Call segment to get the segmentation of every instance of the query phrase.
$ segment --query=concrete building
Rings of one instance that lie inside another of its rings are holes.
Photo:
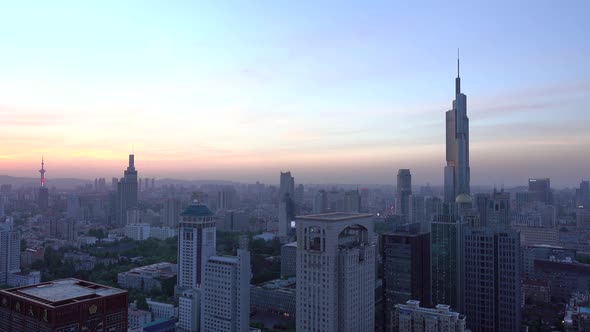
[[[428,225],[427,227],[426,222],[430,222],[432,220],[426,220],[425,213],[425,201],[424,197],[420,195],[416,195],[412,194],[409,198],[409,211],[408,218],[407,222],[412,223],[419,223],[423,232],[429,232]]]
[[[374,236],[372,214],[340,213],[335,213],[301,216],[297,218],[297,331],[353,331],[357,332],[374,331],[375,321],[376,240]]]
[[[202,288],[201,315],[201,332],[249,332],[250,304],[250,280],[251,276],[250,261],[250,253],[245,245],[238,249],[236,257],[218,256],[209,257],[204,273],[204,280]]]
[[[293,219],[295,214],[294,207],[294,196],[295,190],[294,177],[291,176],[291,172],[281,172],[280,175],[279,202],[279,236],[284,237],[289,235],[292,233],[291,226],[291,222]]]
[[[146,301],[148,305],[149,310],[152,314],[152,317],[154,321],[165,319],[169,319],[178,316],[178,308],[173,305],[174,304],[155,301],[150,298],[147,298]]]
[[[193,288],[189,288],[182,291],[179,296],[178,316],[177,331],[182,332],[198,332],[200,327],[200,289]]]
[[[119,225],[127,225],[127,211],[137,207],[138,199],[138,173],[134,165],[134,155],[130,153],[128,167],[124,172],[124,176],[117,182],[116,215],[116,220]]]
[[[127,309],[128,295],[126,291],[76,279],[63,279],[30,286],[0,290],[0,332],[13,332],[46,331],[51,332],[74,331],[127,331],[128,325],[128,313]]]
[[[398,332],[470,332],[466,327],[466,317],[459,313],[451,311],[449,305],[437,305],[436,308],[426,308],[420,307],[419,301],[408,300],[405,304],[397,304],[395,310],[394,319],[393,323],[394,327],[393,331]]]
[[[408,218],[410,213],[410,196],[412,195],[411,180],[411,174],[409,169],[399,169],[397,176],[397,189],[396,204],[395,209],[396,215],[405,216],[403,217]]]
[[[13,221],[12,217],[5,217],[0,219],[0,285],[7,285],[9,274],[16,272],[20,272],[20,241],[21,239],[20,234],[14,227]]]
[[[590,209],[590,182],[588,181],[581,181],[581,182],[578,189],[576,189],[576,206],[579,207],[586,209]]]
[[[227,211],[223,216],[223,220],[218,226],[219,230],[229,231],[246,232],[250,230],[250,216],[247,212],[243,211]]]
[[[463,220],[452,215],[439,215],[435,221],[431,223],[432,277],[432,299],[433,303],[450,305],[451,308],[460,312],[463,310],[464,288],[460,285],[464,285],[464,255],[463,240],[466,223]]]
[[[135,289],[139,289],[147,293],[155,289],[160,290],[162,289],[162,283],[171,282],[174,284],[177,274],[177,266],[178,265],[166,262],[158,263],[135,268],[125,272],[118,273],[117,277],[117,281],[120,286],[127,289],[131,288]]]
[[[173,228],[178,228],[178,222],[180,218],[180,214],[182,210],[180,200],[174,198],[170,198],[165,201],[160,213],[161,222],[163,226]]]
[[[152,321],[152,315],[150,311],[140,310],[134,307],[130,307],[128,310],[128,329],[135,329],[140,328]]]
[[[151,227],[150,224],[144,223],[139,223],[135,224],[129,224],[125,226],[125,236],[132,239],[136,241],[142,241],[147,240],[150,236]]]
[[[553,197],[550,185],[550,178],[532,178],[528,180],[528,191],[533,195],[533,199],[540,202],[544,203],[546,205],[553,205]]]
[[[459,59],[457,59],[457,77],[455,81],[455,99],[452,105],[452,109],[446,112],[446,158],[447,164],[444,169],[444,202],[448,204],[453,204],[457,196],[461,194],[470,194],[470,177],[469,154],[469,120],[467,116],[467,108],[466,95],[461,92],[461,88],[459,72]]]
[[[273,280],[257,285],[251,285],[251,290],[250,294],[251,304],[256,310],[275,313],[281,315],[294,318],[296,315],[296,279],[293,277],[286,279],[279,279]]]
[[[392,315],[396,304],[402,304],[409,300],[417,300],[429,307],[431,302],[431,262],[430,233],[408,232],[397,232],[382,235],[383,283],[384,281],[383,293],[385,304],[384,316],[386,331],[391,331],[392,328],[391,323],[393,319]]]
[[[33,285],[37,284],[41,282],[41,273],[38,271],[23,272],[19,271],[17,272],[13,272],[8,274],[7,286],[12,287],[20,287]]]
[[[287,278],[296,276],[297,249],[297,242],[294,242],[283,245],[281,248],[281,278]]]
[[[521,294],[520,248],[518,232],[507,228],[502,230],[489,226],[481,228],[467,228],[465,232],[464,250],[465,254],[464,259],[465,268],[464,283],[464,313],[469,319],[466,325],[474,332],[494,331],[503,332],[519,331],[521,319],[520,311],[521,305]]]

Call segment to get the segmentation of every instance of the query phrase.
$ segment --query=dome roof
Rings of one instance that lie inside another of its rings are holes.
[[[455,203],[460,204],[472,203],[473,201],[470,195],[463,193],[456,197],[456,199]]]
[[[202,217],[204,217],[213,216],[214,214],[207,206],[199,203],[194,203],[185,208],[185,209],[181,214],[181,216]]]

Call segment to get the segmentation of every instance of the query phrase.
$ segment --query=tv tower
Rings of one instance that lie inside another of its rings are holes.
[[[41,182],[40,180],[41,187],[44,187],[45,185],[45,180],[44,175],[46,171],[44,168],[44,158],[42,155],[42,161],[41,166],[42,164],[41,170],[40,168],[39,172],[41,175]]]

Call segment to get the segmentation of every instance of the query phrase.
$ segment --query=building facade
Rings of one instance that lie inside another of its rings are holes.
[[[0,285],[8,285],[9,274],[20,271],[20,233],[14,228],[13,219],[10,217],[4,217],[0,222]]]
[[[130,153],[129,157],[128,168],[124,171],[124,175],[117,184],[116,215],[117,221],[119,225],[123,225],[127,224],[128,211],[137,207],[138,199],[138,173],[134,165],[134,155]]]
[[[421,307],[419,301],[408,300],[405,304],[397,304],[395,308],[394,321],[394,332],[401,332],[470,332],[466,328],[466,317],[459,313],[451,311],[449,305],[437,305],[436,308],[425,308]]]
[[[430,233],[411,233],[397,233],[383,234],[382,239],[383,278],[384,286],[383,284],[385,307],[385,323],[386,331],[391,331],[394,311],[396,304],[402,304],[409,300],[418,300],[426,306],[430,306],[431,300],[431,260],[430,237]]]
[[[126,291],[76,279],[63,279],[30,286],[0,290],[0,332],[18,332],[41,331],[53,332],[70,331],[127,331],[128,325],[128,295]]]
[[[411,180],[411,174],[409,169],[399,169],[397,176],[397,190],[396,203],[395,210],[397,215],[408,217],[410,213],[410,196],[412,195]]]
[[[348,331],[363,332],[375,331],[375,315],[376,243],[373,233],[373,221],[370,214],[336,213],[301,216],[297,218],[297,319],[296,323],[298,331]]]

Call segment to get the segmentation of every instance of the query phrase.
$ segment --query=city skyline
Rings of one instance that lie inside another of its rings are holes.
[[[51,178],[66,177],[90,178],[117,175],[134,144],[142,177],[226,180],[275,183],[277,172],[291,170],[300,183],[370,183],[394,184],[396,169],[411,168],[415,183],[443,184],[445,112],[452,108],[455,49],[460,46],[463,90],[469,95],[471,184],[476,185],[525,185],[528,178],[549,177],[554,186],[574,186],[587,177],[590,156],[580,152],[590,141],[585,125],[590,118],[585,109],[590,97],[590,67],[584,59],[590,49],[590,42],[585,39],[584,2],[560,4],[522,2],[505,10],[507,4],[481,5],[473,4],[453,5],[434,4],[428,9],[381,4],[371,7],[315,5],[289,3],[290,9],[271,4],[236,4],[227,7],[181,2],[163,7],[155,3],[40,4],[33,10],[22,4],[3,4],[0,27],[15,34],[0,36],[0,48],[6,60],[0,66],[0,113],[7,119],[0,126],[4,143],[0,150],[0,174],[35,177],[39,156],[44,155]],[[451,15],[460,19],[462,24],[448,24]],[[217,22],[232,22],[222,28]],[[105,28],[97,22],[110,22]]]

